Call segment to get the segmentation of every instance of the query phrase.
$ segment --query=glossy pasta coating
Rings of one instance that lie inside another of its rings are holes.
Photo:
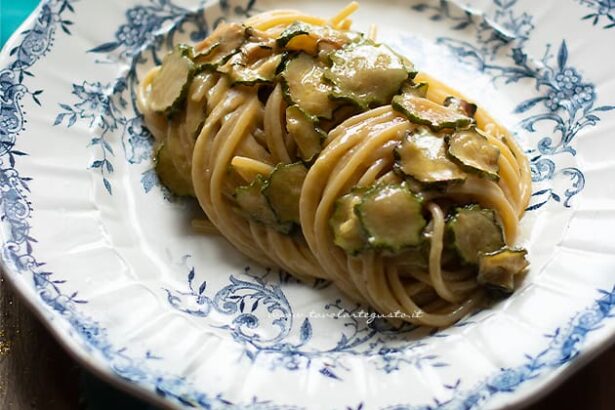
[[[194,66],[185,85],[175,85],[177,96],[166,94],[162,104],[156,99],[155,84],[165,80],[159,76],[174,70],[155,68],[141,81],[138,102],[146,123],[164,154],[167,185],[171,190],[173,169],[184,192],[196,196],[209,222],[240,251],[266,266],[277,266],[305,280],[316,278],[331,280],[347,295],[383,313],[401,311],[405,321],[442,328],[460,319],[483,300],[490,284],[506,274],[507,285],[515,274],[510,268],[528,266],[504,260],[508,253],[480,261],[496,262],[506,267],[492,266],[477,280],[480,249],[468,248],[477,253],[462,259],[450,227],[458,209],[474,203],[467,211],[496,215],[486,228],[501,231],[505,246],[514,246],[519,219],[527,205],[531,188],[527,160],[507,131],[453,90],[422,73],[417,74],[409,61],[386,47],[348,29],[355,2],[328,21],[294,11],[280,10],[253,16],[242,24],[222,24],[190,53]],[[382,93],[375,93],[375,84],[366,84],[369,78],[390,79]],[[481,234],[459,224],[454,232],[461,236],[466,228],[474,236]],[[176,57],[183,64],[186,51]],[[491,253],[496,244],[483,245]],[[235,40],[234,48],[222,45]]]

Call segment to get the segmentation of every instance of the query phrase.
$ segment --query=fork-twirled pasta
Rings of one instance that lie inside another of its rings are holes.
[[[271,11],[251,17],[242,24],[222,23],[205,40],[193,46],[179,45],[165,57],[161,66],[153,68],[140,83],[138,105],[156,142],[155,164],[161,182],[176,195],[196,196],[207,218],[195,222],[196,229],[218,231],[243,253],[264,265],[280,267],[302,279],[319,278],[331,280],[349,297],[366,303],[383,314],[397,312],[396,316],[416,324],[440,327],[456,322],[490,295],[511,293],[528,265],[525,250],[514,247],[519,220],[527,206],[531,188],[528,162],[513,138],[484,111],[438,81],[415,71],[410,61],[374,39],[375,29],[367,36],[350,30],[349,16],[358,6],[353,2],[329,21],[290,10]]]

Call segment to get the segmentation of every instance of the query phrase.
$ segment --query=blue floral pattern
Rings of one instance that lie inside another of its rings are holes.
[[[195,285],[196,273],[194,267],[189,270],[186,290],[165,290],[169,304],[179,311],[197,317],[208,317],[213,310],[227,317],[229,323],[218,327],[230,332],[234,340],[244,347],[244,355],[251,361],[267,358],[270,369],[281,367],[291,371],[302,370],[318,366],[320,374],[339,381],[350,368],[344,363],[346,357],[357,356],[370,357],[376,369],[389,373],[399,370],[405,365],[442,367],[447,365],[435,355],[416,353],[425,344],[425,340],[404,340],[402,335],[411,333],[418,328],[407,323],[395,329],[385,320],[375,316],[373,321],[365,320],[376,312],[363,310],[361,305],[344,306],[341,299],[323,306],[328,318],[342,322],[339,328],[345,330],[330,348],[312,346],[312,324],[309,317],[303,318],[295,336],[292,331],[295,327],[295,314],[283,291],[283,285],[297,281],[286,272],[279,271],[276,276],[270,268],[260,275],[246,267],[243,276],[251,280],[230,276],[228,285],[219,290],[212,296],[207,295],[207,282]],[[316,279],[311,286],[320,289],[330,284]],[[270,318],[269,323],[263,324],[263,318]],[[456,326],[466,325],[466,320]]]
[[[159,373],[149,368],[148,362],[161,359],[149,351],[141,357],[130,356],[125,348],[114,346],[109,340],[105,329],[97,322],[79,312],[78,306],[89,303],[80,298],[78,292],[66,290],[66,282],[45,269],[45,263],[38,260],[33,254],[35,239],[30,234],[30,220],[33,208],[28,198],[30,177],[21,176],[16,167],[16,158],[28,154],[15,149],[16,139],[20,132],[24,131],[26,119],[19,103],[23,95],[30,95],[38,105],[42,90],[30,91],[25,80],[33,75],[30,70],[51,48],[52,41],[58,28],[69,35],[72,22],[66,18],[66,14],[74,11],[73,0],[47,0],[40,5],[40,10],[32,28],[21,33],[22,38],[19,44],[10,51],[12,61],[7,67],[0,70],[0,100],[2,107],[0,118],[0,213],[5,235],[2,247],[2,258],[13,272],[31,276],[33,285],[43,303],[69,323],[76,337],[80,339],[90,351],[94,351],[105,359],[111,371],[119,377],[146,387],[160,396],[186,406],[213,409],[229,408],[248,409],[291,410],[299,407],[276,404],[254,398],[246,403],[235,403],[225,399],[222,394],[211,396],[195,389],[184,377]],[[99,83],[84,83],[73,89],[73,93],[84,97],[81,105],[74,110],[67,108],[65,116],[69,122],[82,118],[88,121],[95,121],[98,114],[93,113],[94,108],[101,107],[105,110],[112,110],[104,98],[93,97],[101,87]]]
[[[12,275],[27,276],[43,303],[71,326],[74,336],[84,343],[90,351],[103,357],[114,374],[154,392],[158,395],[183,406],[213,409],[229,408],[246,409],[291,409],[300,407],[281,405],[256,398],[242,403],[229,402],[222,394],[210,394],[191,384],[182,376],[155,371],[149,363],[162,359],[149,350],[142,355],[135,355],[123,347],[112,344],[104,327],[81,312],[81,306],[88,303],[63,280],[47,270],[44,263],[36,258],[34,245],[37,241],[31,234],[30,219],[34,208],[29,199],[29,177],[20,174],[16,164],[26,153],[15,148],[19,134],[25,130],[26,118],[19,101],[28,94],[39,105],[44,91],[30,89],[28,79],[33,76],[32,67],[51,50],[52,41],[59,29],[69,36],[72,23],[68,16],[74,11],[72,0],[48,0],[39,5],[39,12],[30,29],[23,32],[17,46],[10,50],[10,63],[0,69],[0,102],[2,109],[0,116],[0,214],[3,226],[2,256]],[[461,379],[445,386],[449,399],[431,402],[420,406],[401,404],[387,409],[479,408],[493,396],[512,392],[525,383],[565,364],[578,356],[587,336],[601,327],[607,319],[612,318],[615,305],[615,288],[600,291],[600,296],[590,305],[576,314],[565,326],[558,327],[549,335],[547,347],[536,354],[527,356],[519,366],[504,369],[472,386],[465,386]],[[188,275],[188,291],[166,291],[170,303],[181,310],[194,303],[187,314],[206,315],[213,309],[224,312],[235,318],[227,327],[242,340],[255,320],[249,315],[263,306],[280,312],[282,317],[288,313],[288,301],[282,292],[262,277],[247,271],[247,279],[232,278],[228,286],[208,297],[206,281],[195,286],[196,272],[190,271]],[[555,92],[547,91],[544,100],[536,102],[552,113],[560,114],[578,106],[580,111],[573,123],[578,122],[579,115],[587,121],[600,121],[588,117],[587,111],[597,112],[611,110],[608,106],[594,108],[596,94],[593,86],[582,79],[577,70],[567,66],[567,50],[563,42],[558,51],[551,80],[559,88],[545,89],[563,91],[564,98],[557,97]],[[116,123],[103,121],[100,112],[112,113],[121,102],[116,96],[112,103],[104,95],[113,94],[115,87],[95,82],[83,82],[73,87],[73,94],[80,100],[76,105],[64,107],[59,123],[82,120],[95,125]],[[304,319],[299,327],[298,340],[287,349],[291,353],[278,356],[285,368],[302,367],[301,360],[311,360],[303,349],[312,338],[312,324]],[[354,347],[352,340],[376,340],[387,335],[389,330],[365,326],[357,321],[357,336],[341,338],[338,345]],[[538,155],[573,154],[571,141],[548,141],[543,144],[548,154],[537,148]],[[389,344],[375,344],[374,349],[382,356],[394,357],[399,352]],[[272,339],[272,344],[253,348],[253,361],[267,346],[280,346],[285,337]],[[522,67],[525,52],[512,50],[516,68]],[[336,301],[328,306],[333,311],[353,312]],[[285,335],[290,334],[290,327],[281,321],[273,324]],[[566,90],[583,85],[576,102]],[[319,370],[325,377],[340,378],[325,365]],[[293,279],[282,273],[279,277],[280,284]],[[131,18],[144,24],[148,20],[134,14]],[[363,404],[353,405],[347,408],[364,408]],[[107,162],[99,166],[108,172]],[[470,61],[476,61],[476,57],[470,52]],[[495,37],[492,42],[496,44],[501,40]],[[109,157],[114,155],[112,150],[107,150]],[[538,79],[524,74],[523,78]],[[111,51],[121,52],[119,46]],[[321,282],[313,286],[327,286]]]
[[[188,32],[191,41],[196,42],[207,36],[209,27],[202,9],[204,1],[199,1],[197,10],[193,10],[178,6],[169,0],[150,0],[148,5],[139,5],[128,9],[125,14],[126,21],[115,31],[114,40],[102,44],[88,51],[105,57],[100,63],[117,60],[127,61],[130,68],[126,74],[107,84],[93,83],[73,84],[73,93],[79,102],[72,104],[59,104],[63,111],[58,114],[54,125],[60,125],[66,118],[66,124],[69,128],[79,119],[88,121],[90,127],[97,127],[98,136],[92,139],[89,145],[98,152],[97,157],[89,166],[99,171],[108,194],[112,194],[112,183],[108,177],[113,171],[112,159],[114,155],[107,140],[108,134],[119,130],[126,159],[130,164],[139,164],[152,157],[152,136],[145,126],[136,105],[136,92],[138,83],[137,66],[151,61],[158,66],[161,62],[160,56],[173,47],[175,34]],[[160,184],[156,172],[151,168],[143,172],[141,180],[144,191],[149,193],[154,186],[159,186],[166,199],[173,199],[172,193]],[[255,1],[249,1],[245,7],[235,7],[232,11],[227,1],[219,0],[219,6],[224,16],[213,22],[214,26],[231,13],[246,17],[250,15]]]
[[[534,355],[526,355],[524,362],[516,367],[502,369],[498,372],[474,385],[464,389],[462,380],[458,379],[452,384],[445,385],[449,398],[445,400],[439,400],[423,405],[418,405],[401,404],[387,407],[382,410],[420,410],[443,409],[480,409],[484,403],[494,396],[513,392],[526,382],[568,363],[580,354],[583,343],[589,334],[601,327],[603,321],[614,317],[615,299],[615,287],[609,290],[599,290],[600,297],[588,308],[576,314],[565,327],[558,327],[551,334],[545,335],[549,342],[546,348]]]
[[[550,136],[544,136],[538,142],[536,147],[528,151],[535,190],[528,211],[540,208],[552,200],[569,207],[571,199],[584,188],[585,180],[582,171],[575,167],[558,168],[556,156],[577,154],[571,143],[580,131],[599,122],[601,113],[615,109],[615,106],[607,105],[595,106],[597,95],[593,84],[583,79],[578,70],[569,65],[567,44],[563,39],[555,55],[551,51],[552,47],[548,44],[540,62],[530,59],[525,50],[525,45],[534,27],[531,16],[526,13],[517,14],[516,0],[493,0],[495,10],[489,21],[485,15],[474,13],[446,0],[441,0],[437,6],[420,3],[411,7],[418,12],[430,14],[433,21],[451,21],[453,30],[472,30],[476,41],[472,42],[446,37],[438,38],[437,42],[447,47],[459,60],[491,76],[494,80],[508,84],[526,80],[534,81],[539,96],[518,103],[514,113],[526,116],[519,125],[529,132],[536,132],[536,124],[549,122],[554,125],[553,131],[560,136],[556,139]],[[568,180],[567,188],[557,193],[547,182],[561,176]],[[508,59],[509,65],[502,65],[500,61]]]
[[[590,13],[583,16],[582,20],[590,20],[594,26],[606,20],[606,24],[602,27],[605,29],[615,28],[615,0],[574,0],[587,8],[591,9]]]

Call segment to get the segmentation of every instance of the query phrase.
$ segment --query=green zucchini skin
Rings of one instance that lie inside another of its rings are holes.
[[[410,191],[404,183],[399,185],[375,185],[364,194],[361,200],[355,207],[355,211],[367,238],[368,245],[373,249],[381,249],[396,253],[408,247],[420,245],[423,239],[422,232],[426,225],[422,212],[422,198]]]
[[[283,92],[286,100],[289,105],[297,105],[302,111],[311,116],[322,118],[331,119],[334,110],[337,108],[338,104],[330,98],[332,91],[331,85],[324,80],[325,65],[317,59],[305,53],[299,53],[293,57],[289,58],[285,66],[280,75]]]
[[[299,201],[303,182],[307,174],[307,169],[302,162],[297,163],[285,164],[281,163],[276,166],[268,179],[268,182],[262,191],[275,215],[278,224],[300,224],[299,207]]]
[[[461,183],[467,178],[467,174],[454,162],[447,155],[446,141],[444,137],[426,128],[422,127],[406,134],[394,150],[395,163],[394,168],[396,172],[407,178],[411,178],[421,183],[435,187],[450,183]]]
[[[304,35],[308,35],[314,31],[313,26],[306,23],[297,21],[293,23],[284,30],[276,40],[277,47],[285,47],[290,40],[297,36]]]
[[[461,258],[465,264],[477,265],[479,261],[479,257],[481,253],[486,253],[495,251],[505,246],[504,237],[502,229],[496,218],[495,210],[482,208],[478,205],[475,204],[455,209],[453,214],[447,222],[447,235],[453,247]]]
[[[352,256],[356,256],[366,249],[367,245],[367,238],[359,220],[358,215],[355,211],[356,207],[362,200],[366,189],[357,188],[337,199],[331,218],[329,220],[329,224],[333,234],[335,244]]]
[[[393,97],[391,104],[394,109],[403,115],[410,121],[416,124],[427,126],[435,132],[446,130],[456,130],[465,129],[474,123],[474,119],[468,116],[454,108],[444,106],[425,98],[426,93],[426,89],[416,89],[405,87],[402,93]]]
[[[487,138],[476,129],[469,129],[456,132],[446,137],[446,142],[448,146],[448,153],[451,158],[465,170],[471,173],[497,181],[499,180],[499,160],[500,152],[498,148],[490,144]]]
[[[286,130],[296,142],[298,150],[298,154],[305,163],[309,163],[313,162],[322,149],[322,143],[325,139],[327,135],[319,126],[318,118],[309,115],[302,111],[300,107],[296,105],[292,105],[286,108]]]
[[[289,234],[294,227],[292,223],[281,223],[271,206],[270,202],[263,192],[269,186],[269,179],[259,175],[248,185],[243,185],[236,188],[233,195],[241,213],[246,217],[252,220],[273,228],[282,233]]]
[[[386,45],[378,44],[369,41],[365,41],[357,44],[352,44],[330,54],[329,58],[331,63],[323,76],[333,85],[332,98],[348,102],[364,110],[390,103],[393,96],[399,92],[403,84],[414,76],[415,72],[411,63],[397,54]]]
[[[527,250],[520,248],[513,248],[503,247],[493,252],[483,253],[479,256],[479,272],[477,278],[478,283],[486,287],[494,296],[508,296],[515,290],[515,278],[527,270],[529,264],[527,257]]]
[[[190,83],[197,70],[195,65],[192,60],[192,48],[184,45],[179,45],[164,57],[162,64],[151,85],[150,104],[150,108],[154,111],[170,115],[181,108],[185,100]]]

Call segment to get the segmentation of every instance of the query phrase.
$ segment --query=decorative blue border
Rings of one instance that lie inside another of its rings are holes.
[[[369,358],[370,365],[376,370],[389,374],[409,365],[419,369],[423,366],[440,367],[448,366],[438,356],[431,353],[422,352],[420,348],[426,346],[426,338],[413,333],[426,330],[407,323],[397,328],[371,311],[365,309],[358,304],[348,307],[339,299],[325,305],[323,311],[330,319],[338,321],[338,328],[343,330],[337,335],[332,334],[330,347],[315,346],[312,339],[313,329],[311,317],[302,318],[297,334],[292,333],[297,316],[284,293],[285,285],[300,283],[294,277],[283,271],[266,270],[263,274],[252,271],[251,267],[246,267],[241,278],[230,275],[229,284],[209,295],[206,280],[198,284],[196,270],[192,266],[187,273],[187,288],[183,290],[164,289],[169,303],[174,309],[201,319],[214,314],[223,324],[214,327],[226,330],[243,349],[243,355],[251,362],[259,361],[271,369],[282,368],[289,371],[304,371],[315,367],[322,376],[341,381],[351,369],[345,364],[350,357],[362,357]],[[322,289],[329,286],[329,281],[315,280],[311,286],[316,289]],[[462,327],[474,322],[471,318],[467,318],[453,326]],[[447,337],[443,332],[436,337]],[[184,262],[190,257],[185,255]]]
[[[317,365],[322,376],[341,380],[349,370],[343,357],[354,356],[370,357],[375,368],[386,373],[392,373],[406,366],[420,367],[428,364],[434,367],[447,366],[436,355],[416,353],[425,343],[421,341],[413,341],[397,347],[390,346],[394,334],[407,333],[416,330],[415,326],[405,325],[400,329],[392,329],[383,318],[367,324],[356,316],[363,313],[362,307],[341,307],[341,300],[324,307],[330,312],[337,311],[337,318],[344,318],[338,342],[333,346],[325,349],[311,346],[312,326],[308,317],[301,324],[299,341],[292,340],[293,312],[279,286],[274,289],[259,277],[252,275],[250,283],[231,276],[229,285],[218,292],[212,300],[203,294],[206,283],[201,283],[197,293],[192,284],[195,272],[193,267],[188,276],[188,290],[166,290],[168,302],[179,311],[198,317],[207,317],[212,309],[225,315],[225,319],[231,321],[225,328],[235,340],[244,347],[245,357],[252,361],[269,359],[268,366],[272,369],[281,367],[293,371],[304,370]],[[88,51],[106,60],[126,60],[131,65],[127,73],[107,84],[84,81],[72,85],[72,93],[80,101],[72,105],[60,104],[62,110],[55,119],[54,126],[65,123],[68,128],[81,119],[90,127],[96,127],[97,135],[89,144],[99,154],[89,167],[98,170],[108,194],[112,195],[112,182],[106,177],[115,171],[111,159],[115,154],[107,138],[113,132],[120,131],[127,162],[135,164],[151,157],[151,138],[136,107],[137,66],[150,60],[160,64],[160,55],[173,46],[175,34],[186,31],[195,42],[207,35],[209,28],[201,7],[194,11],[177,6],[170,0],[151,0],[146,6],[137,5],[126,10],[125,21],[115,32],[114,39]],[[277,310],[281,317],[275,323],[274,337],[256,332],[260,326],[265,327],[264,321],[259,322],[257,314],[262,313],[264,308]],[[251,1],[244,7],[231,8],[225,1],[219,4],[221,17],[215,20],[213,26],[233,12],[241,17],[249,16],[255,2]],[[141,181],[146,192],[159,183],[153,168],[143,174]],[[251,312],[244,312],[242,307],[248,301],[256,301]],[[171,199],[171,194],[160,185],[166,198]],[[285,275],[280,284],[288,282],[290,275]],[[169,30],[161,33],[164,24],[168,24]],[[127,116],[124,112],[125,108],[135,114]],[[469,325],[467,320],[455,326]],[[261,303],[259,311],[255,311],[262,300],[269,304]]]
[[[606,20],[606,24],[601,28],[606,29],[615,28],[615,0],[573,0],[576,2],[590,9],[591,12],[583,16],[581,20],[590,20],[593,26],[596,26]]]
[[[533,18],[527,13],[519,13],[515,7],[518,0],[493,0],[494,11],[488,16],[460,7],[454,1],[442,0],[436,5],[419,3],[411,7],[418,13],[429,13],[429,18],[433,21],[450,23],[452,30],[465,32],[475,40],[465,41],[448,37],[438,37],[437,43],[447,47],[460,63],[467,64],[492,77],[494,83],[506,85],[524,80],[531,80],[535,85],[537,96],[519,103],[513,112],[523,116],[520,126],[528,132],[535,133],[537,124],[548,123],[553,124],[553,131],[539,140],[536,146],[525,153],[529,156],[534,191],[528,211],[539,209],[551,201],[560,203],[565,207],[571,207],[571,200],[586,186],[583,171],[576,167],[561,167],[557,164],[562,156],[576,156],[573,141],[582,129],[597,125],[601,120],[599,114],[615,109],[615,106],[607,105],[595,106],[597,95],[594,84],[583,79],[578,69],[569,64],[567,41],[562,39],[555,55],[551,52],[552,46],[547,44],[543,57],[538,61],[531,59],[525,50],[526,44],[534,28]],[[568,179],[567,186],[557,192],[548,182],[557,177]],[[553,134],[560,136],[554,140]]]
[[[31,68],[49,51],[58,27],[69,35],[72,22],[66,16],[73,12],[73,0],[49,0],[42,3],[32,28],[24,31],[20,43],[10,51],[10,63],[0,71],[0,86],[2,110],[0,121],[0,218],[5,239],[2,248],[2,258],[15,273],[31,275],[36,292],[46,305],[68,321],[74,331],[87,346],[105,359],[114,373],[125,380],[138,384],[164,397],[186,406],[206,408],[287,409],[298,407],[279,405],[254,398],[251,402],[238,404],[227,401],[221,395],[211,396],[197,390],[182,377],[158,373],[151,369],[148,362],[160,359],[149,351],[142,357],[131,357],[125,349],[113,346],[99,323],[79,312],[79,306],[88,302],[79,298],[78,293],[64,290],[67,284],[45,269],[45,264],[35,258],[33,250],[37,241],[30,236],[32,205],[28,199],[30,178],[20,175],[15,166],[19,157],[27,154],[15,148],[17,136],[24,130],[26,121],[21,100],[27,94],[39,105],[42,90],[30,91],[25,80],[32,75]],[[610,290],[600,290],[602,295],[592,305],[575,315],[565,327],[558,328],[548,337],[550,341],[547,348],[535,356],[528,356],[522,365],[501,371],[473,387],[463,390],[461,381],[457,381],[448,387],[451,397],[450,401],[437,401],[421,406],[404,405],[388,407],[397,409],[467,408],[475,408],[496,394],[513,391],[522,384],[568,362],[577,356],[588,334],[600,328],[605,320],[612,317],[615,304],[615,287]],[[303,339],[310,330],[302,329]]]
[[[7,266],[15,273],[31,275],[34,287],[42,301],[57,314],[67,321],[82,342],[106,360],[111,371],[121,378],[144,387],[160,396],[189,407],[212,408],[263,409],[298,409],[302,407],[274,404],[254,397],[252,401],[245,403],[234,403],[225,399],[222,394],[211,396],[195,389],[184,377],[153,371],[147,362],[160,359],[149,351],[142,357],[131,357],[125,347],[114,346],[109,340],[105,329],[95,320],[79,312],[78,306],[88,302],[79,298],[78,293],[64,290],[66,283],[45,269],[45,263],[37,260],[33,253],[36,241],[30,234],[30,219],[33,208],[28,199],[30,178],[21,176],[16,168],[16,158],[27,154],[15,149],[16,138],[25,128],[26,121],[20,101],[24,95],[30,95],[39,106],[42,90],[30,91],[24,80],[33,75],[30,69],[50,51],[58,28],[70,35],[69,27],[74,23],[66,16],[74,12],[74,0],[47,0],[41,4],[33,27],[22,32],[20,41],[9,53],[12,62],[0,71],[0,92],[2,108],[0,119],[0,218],[6,239],[2,246],[2,256]]]

